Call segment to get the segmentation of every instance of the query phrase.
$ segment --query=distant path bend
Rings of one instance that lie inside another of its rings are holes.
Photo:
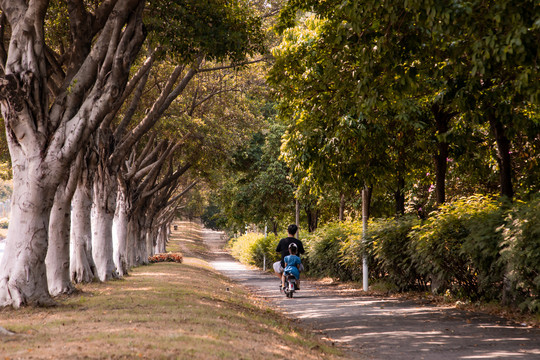
[[[540,329],[517,325],[496,317],[459,310],[454,308],[420,304],[416,302],[396,299],[342,294],[327,287],[322,287],[307,281],[302,281],[302,290],[296,293],[292,300],[279,293],[279,280],[270,274],[241,265],[223,250],[226,240],[221,233],[205,229],[202,234],[203,240],[213,255],[209,261],[214,268],[228,277],[246,286],[256,295],[266,299],[291,317],[297,319],[314,330],[322,332],[327,338],[345,347],[351,358],[406,360],[418,359],[435,360],[466,359],[540,359]]]

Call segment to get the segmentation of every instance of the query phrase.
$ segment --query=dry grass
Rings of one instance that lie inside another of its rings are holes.
[[[0,336],[0,359],[130,359],[134,358],[159,359],[299,359],[341,358],[338,351],[312,335],[296,327],[292,323],[248,295],[245,290],[210,269],[201,262],[188,260],[184,264],[160,263],[137,268],[125,279],[103,283],[95,283],[79,286],[80,293],[58,299],[58,306],[51,308],[0,309],[0,326],[17,333],[13,336]],[[179,250],[172,245],[171,250]]]

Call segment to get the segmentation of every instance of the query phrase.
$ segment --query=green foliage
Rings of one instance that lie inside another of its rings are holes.
[[[275,251],[278,243],[281,238],[272,234],[268,234],[265,238],[264,234],[256,233],[248,233],[237,238],[233,238],[228,242],[231,250],[231,254],[242,263],[250,265],[254,265],[263,268],[264,258],[266,258],[266,267],[271,268],[272,263],[280,259],[280,254]],[[284,233],[282,237],[287,237]]]
[[[504,301],[533,313],[540,311],[540,196],[527,203],[518,203],[512,206],[489,197],[475,195],[441,207],[422,223],[416,217],[408,216],[392,219],[378,219],[370,221],[366,241],[362,240],[362,226],[360,222],[340,222],[328,223],[302,239],[306,252],[302,259],[309,276],[358,281],[362,279],[362,258],[365,253],[368,259],[370,280],[387,283],[389,288],[401,291],[421,288],[431,281],[432,289],[444,293],[450,292],[459,297],[475,300]],[[274,251],[279,238],[270,235],[265,239],[262,234],[248,234],[231,241],[232,254],[245,263],[262,267],[262,257],[266,254],[267,264],[280,258]]]
[[[503,274],[503,269],[499,261],[499,248],[502,238],[499,228],[503,225],[503,212],[501,203],[488,197],[478,195],[458,200],[452,203],[441,206],[439,210],[431,214],[425,223],[414,228],[412,233],[413,245],[412,257],[422,275],[430,279],[436,290],[443,291],[450,289],[472,298],[482,297],[491,298],[497,297],[501,290]]]
[[[304,259],[303,257],[304,265],[308,273],[313,276],[337,278],[343,280],[351,280],[354,274],[347,268],[342,265],[342,248],[346,245],[349,238],[361,236],[361,224],[346,222],[347,223],[333,222],[319,228],[316,231],[302,239],[306,252]]]
[[[527,203],[519,203],[509,212],[506,218],[506,226],[503,232],[504,239],[501,252],[503,260],[503,263],[507,265],[507,274],[510,287],[504,290],[508,292],[507,296],[520,304],[521,308],[533,312],[540,312],[540,197],[538,197]]]
[[[346,1],[296,0],[287,2],[280,15],[279,30],[284,40],[272,51],[276,59],[268,80],[277,92],[279,103],[279,118],[289,125],[284,138],[284,156],[298,179],[297,184],[305,182],[318,187],[356,188],[366,183],[395,191],[400,180],[405,180],[410,200],[421,198],[410,185],[422,181],[423,174],[436,172],[428,167],[428,156],[438,155],[441,143],[448,147],[448,164],[447,179],[450,198],[470,195],[476,192],[493,193],[497,192],[497,170],[505,154],[517,160],[515,166],[516,193],[524,198],[537,190],[537,166],[538,112],[539,76],[537,44],[540,31],[537,2],[529,0],[455,1],[428,2],[424,1]],[[449,119],[445,126],[435,122],[435,113],[444,113]],[[497,150],[493,137],[495,127],[499,127]],[[506,139],[513,145],[510,151],[502,145]],[[505,185],[504,193],[511,197],[512,190]]]
[[[283,127],[279,125],[270,125],[262,131],[254,133],[249,141],[236,149],[229,164],[230,177],[226,180],[219,193],[221,213],[226,217],[229,227],[241,228],[245,223],[253,223],[263,227],[266,223],[273,232],[278,232],[294,212],[294,203],[293,186],[288,178],[289,171],[283,161],[279,159],[279,152],[281,136],[283,132]]]
[[[153,0],[148,3],[148,13],[144,20],[148,27],[150,40],[159,44],[169,53],[185,61],[190,61],[199,56],[205,56],[210,60],[221,60],[230,59],[234,61],[242,60],[248,55],[252,55],[263,52],[263,35],[261,18],[254,16],[253,6],[250,2],[243,0],[219,0],[201,1],[185,0],[181,1],[159,0]]]
[[[9,223],[9,219],[5,218],[1,218],[3,219],[0,219],[0,228],[3,229],[8,229]]]
[[[227,228],[227,218],[221,212],[219,207],[212,203],[209,206],[205,207],[201,216],[201,220],[205,227],[216,231],[223,230]]]
[[[413,289],[417,286],[418,281],[424,283],[423,278],[418,272],[415,264],[412,259],[414,250],[412,249],[409,234],[414,226],[420,222],[416,217],[408,216],[395,219],[382,219],[374,221],[369,225],[368,232],[368,238],[372,242],[375,261],[379,264],[381,274],[397,286],[399,290]]]

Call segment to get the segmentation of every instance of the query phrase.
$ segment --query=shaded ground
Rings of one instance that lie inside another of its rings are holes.
[[[273,304],[292,317],[300,320],[302,324],[322,333],[329,339],[345,347],[351,358],[376,359],[540,359],[540,329],[519,325],[501,318],[459,310],[453,307],[443,307],[392,298],[361,296],[359,292],[343,293],[313,282],[303,281],[302,290],[296,293],[294,299],[288,299],[278,291],[279,280],[270,274],[242,266],[222,250],[225,240],[220,233],[204,230],[202,237],[210,250],[209,254],[201,251],[200,255],[210,258],[213,266],[228,277],[248,287],[252,292]]]
[[[249,295],[243,286],[234,283],[211,268],[206,261],[187,257],[184,263],[158,263],[133,269],[126,278],[109,282],[78,285],[79,293],[57,298],[58,306],[49,308],[0,308],[0,326],[16,334],[4,335],[0,330],[0,359],[190,359],[261,359],[339,359],[339,353],[333,348],[267,307],[265,303]],[[195,251],[202,246],[194,231],[192,238],[186,240],[193,241]],[[177,246],[178,232],[173,232],[171,247]]]

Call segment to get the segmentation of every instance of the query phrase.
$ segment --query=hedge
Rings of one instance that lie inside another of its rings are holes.
[[[374,219],[369,223],[366,241],[362,241],[362,222],[336,222],[327,224],[302,239],[306,252],[302,259],[309,276],[328,277],[356,281],[362,279],[362,256],[367,255],[369,268],[369,277],[373,280],[383,280],[392,284],[394,288],[402,291],[421,288],[429,284],[432,291],[445,294],[449,292],[458,297],[473,300],[497,301],[516,306],[525,311],[540,313],[540,196],[528,202],[506,203],[488,196],[474,195],[442,206],[423,221],[410,216],[393,219]],[[262,254],[266,254],[267,259],[278,259],[278,254],[274,252],[279,238],[248,234],[234,241],[232,247],[233,255],[246,263],[262,266]]]

